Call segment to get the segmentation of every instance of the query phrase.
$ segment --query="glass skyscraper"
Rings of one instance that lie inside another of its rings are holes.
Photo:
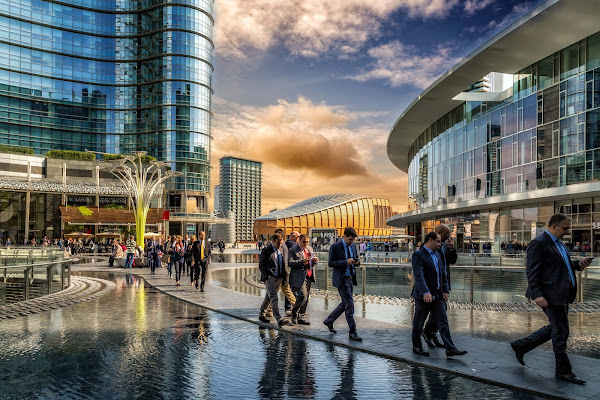
[[[0,0],[0,143],[31,147],[38,155],[54,149],[100,152],[122,154],[142,149],[185,175],[170,184],[168,205],[179,209],[182,223],[187,218],[206,214],[206,198],[210,192],[211,102],[213,4],[212,0],[179,0],[175,3],[151,0],[68,0],[59,2],[38,0]]]

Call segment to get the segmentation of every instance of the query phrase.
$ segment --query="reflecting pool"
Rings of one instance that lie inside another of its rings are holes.
[[[1,321],[0,330],[0,375],[3,383],[0,398],[7,399],[182,399],[187,398],[210,399],[273,399],[288,398],[317,399],[397,399],[414,398],[445,399],[535,399],[530,395],[492,386],[355,351],[266,329],[188,304],[155,291],[131,275],[85,274],[117,282],[117,290],[96,300],[13,320]]]

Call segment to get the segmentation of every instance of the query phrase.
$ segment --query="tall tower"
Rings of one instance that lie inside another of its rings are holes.
[[[12,0],[9,13],[0,22],[0,86],[0,111],[5,115],[0,122],[0,143],[31,147],[38,155],[54,149],[83,151],[87,149],[99,152],[121,154],[143,149],[159,160],[169,163],[172,169],[183,172],[182,176],[170,183],[167,205],[172,207],[171,230],[195,230],[208,213],[206,200],[210,193],[211,118],[213,29],[213,0],[188,0],[178,3],[134,1],[110,0],[46,1]]]
[[[253,240],[253,230],[254,220],[261,215],[262,175],[262,163],[255,161],[226,156],[220,159],[220,198],[219,203],[222,211],[225,212],[229,211],[235,213],[235,228],[236,240],[241,241],[248,241]]]

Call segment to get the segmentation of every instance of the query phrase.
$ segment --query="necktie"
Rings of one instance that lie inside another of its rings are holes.
[[[277,263],[278,277],[281,277],[282,271],[282,254],[280,253],[278,253],[277,258]]]
[[[309,266],[307,272],[307,276],[310,277],[312,276],[312,261],[309,261]],[[305,257],[309,257],[310,254],[306,248],[304,251],[304,255]]]
[[[203,241],[201,244],[200,259],[203,260],[204,258],[204,246]]]
[[[565,263],[567,267],[569,274],[569,278],[572,285],[575,286],[575,278],[573,272],[571,268],[570,262],[566,249],[560,239],[557,239],[556,242]]]

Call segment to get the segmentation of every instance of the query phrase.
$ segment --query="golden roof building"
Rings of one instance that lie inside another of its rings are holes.
[[[359,236],[369,236],[388,235],[392,234],[392,228],[386,225],[386,220],[392,216],[392,209],[389,199],[353,194],[328,194],[307,199],[284,209],[277,210],[257,218],[254,223],[254,235],[256,239],[266,239],[278,228],[283,228],[287,237],[292,231],[309,234],[312,229],[335,229],[337,236],[342,236],[344,227],[354,227]]]

